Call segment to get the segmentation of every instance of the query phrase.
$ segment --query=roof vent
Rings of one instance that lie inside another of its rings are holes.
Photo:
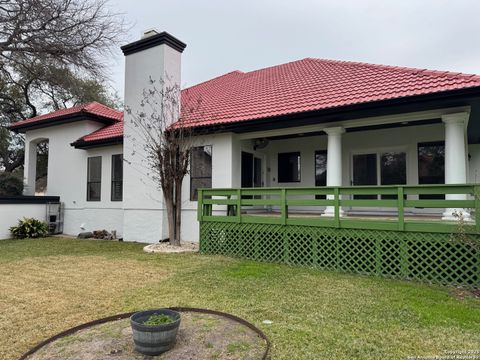
[[[146,38],[159,34],[159,32],[157,30],[153,29],[147,29],[149,30],[144,31],[141,38],[143,39]]]

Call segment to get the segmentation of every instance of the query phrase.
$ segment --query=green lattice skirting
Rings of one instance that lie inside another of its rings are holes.
[[[206,254],[218,254],[255,260],[305,266],[322,269],[415,280],[438,284],[461,285],[471,287],[479,287],[480,277],[480,252],[476,246],[453,240],[451,234],[419,232],[402,232],[375,230],[331,228],[302,226],[287,226],[268,224],[244,224],[224,222],[202,222],[200,226],[200,252]],[[473,240],[479,240],[479,235],[470,235]]]

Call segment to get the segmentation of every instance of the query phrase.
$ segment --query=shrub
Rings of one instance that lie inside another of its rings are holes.
[[[4,172],[0,172],[0,196],[22,195],[23,189],[23,182],[21,178],[16,175],[10,173]]]
[[[153,314],[155,315],[151,315],[147,320],[143,322],[143,324],[148,325],[158,325],[167,324],[171,323],[175,321],[175,319],[167,315],[161,314]]]
[[[13,226],[9,229],[11,233],[14,238],[33,238],[46,237],[48,234],[48,227],[46,223],[41,221],[34,218],[24,218],[19,221],[17,226]]]

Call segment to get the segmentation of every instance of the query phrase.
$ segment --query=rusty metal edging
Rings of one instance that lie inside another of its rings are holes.
[[[28,356],[32,355],[46,345],[58,339],[72,334],[78,331],[97,325],[113,321],[125,319],[133,315],[136,312],[128,312],[99,319],[79,325],[59,333],[39,343],[21,356],[18,360],[26,360]],[[236,321],[252,330],[264,340],[266,344],[266,348],[262,357],[262,360],[268,359],[267,358],[271,345],[269,340],[263,332],[251,323],[234,315],[218,311],[198,308],[180,307],[170,307],[169,309],[181,312],[192,312],[217,315]]]

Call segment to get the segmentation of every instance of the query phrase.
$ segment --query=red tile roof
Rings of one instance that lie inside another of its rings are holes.
[[[182,102],[184,110],[183,120],[195,126],[230,123],[331,108],[336,108],[344,106],[461,89],[480,86],[480,76],[456,73],[353,62],[307,58],[301,60],[245,73],[236,71],[189,88],[182,91]]]
[[[109,119],[113,121],[121,121],[123,118],[123,113],[119,111],[97,102],[92,102],[65,109],[61,109],[50,113],[19,121],[11,125],[9,128],[13,130],[30,126],[34,124],[40,123],[48,121],[49,122],[59,119],[63,119],[71,115],[82,114],[91,115],[106,119]]]
[[[351,105],[476,87],[480,87],[480,76],[449,72],[352,62],[308,58],[301,60],[249,72],[234,71],[186,89],[182,90],[182,109],[183,124],[191,126],[204,126],[245,121],[316,110],[328,109]],[[43,115],[14,124],[11,128],[35,122],[81,112],[89,113],[122,122],[104,127],[78,140],[84,143],[115,138],[123,136],[123,114],[98,103],[90,103],[84,105]]]
[[[123,133],[124,125],[123,120],[112,125],[107,126],[99,129],[79,139],[79,141],[89,142],[92,141],[104,140],[119,137],[123,137]]]

